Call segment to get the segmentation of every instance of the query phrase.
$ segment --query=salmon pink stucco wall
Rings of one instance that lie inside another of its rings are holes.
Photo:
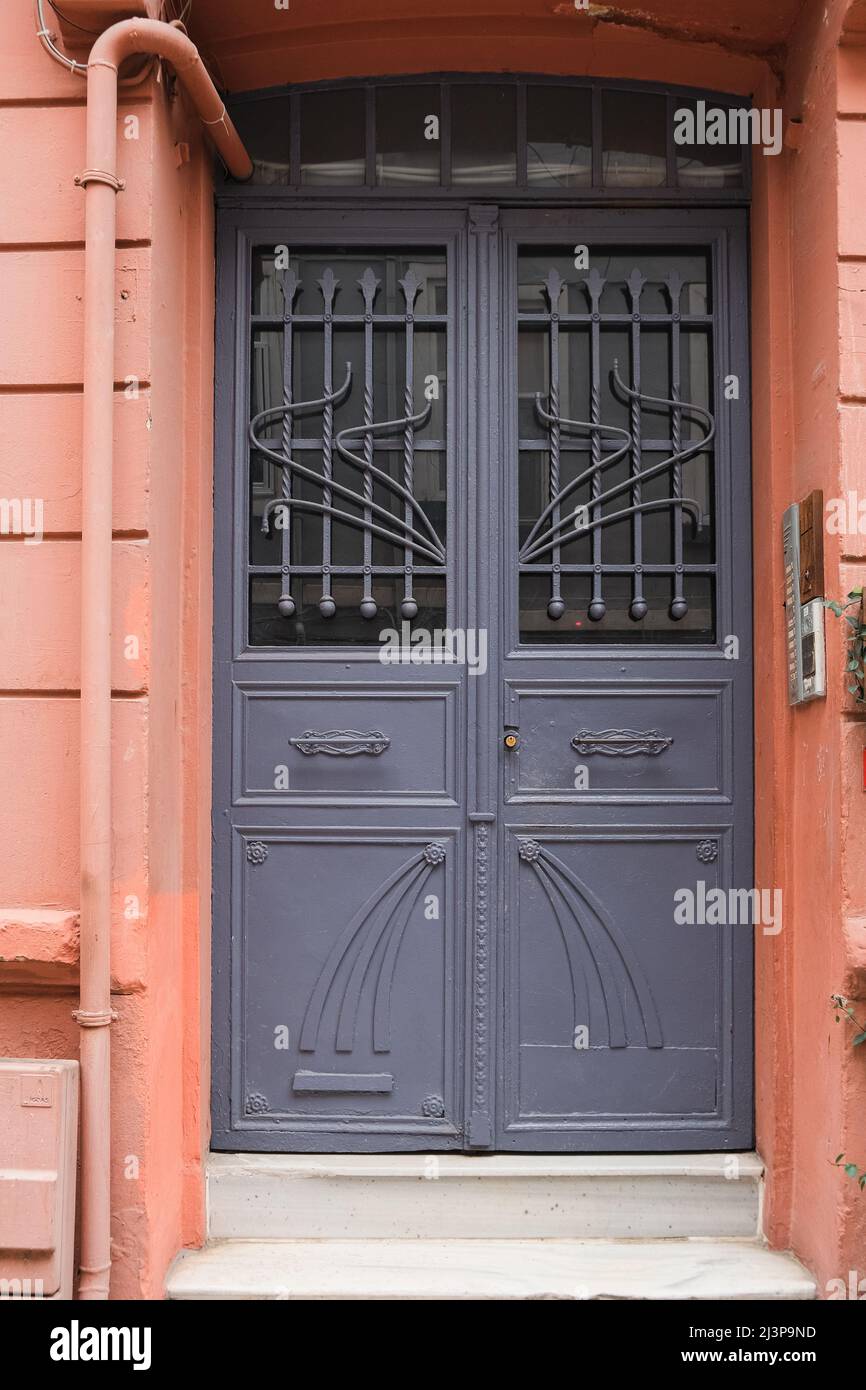
[[[759,106],[784,107],[788,143],[779,158],[755,157],[752,226],[752,345],[755,542],[757,884],[783,888],[784,929],[756,941],[757,1128],[769,1175],[764,1225],[772,1244],[793,1247],[824,1283],[866,1266],[866,1197],[832,1163],[840,1149],[866,1166],[866,1064],[832,1016],[830,993],[866,997],[866,800],[858,780],[865,726],[844,695],[839,626],[829,623],[829,699],[792,713],[786,705],[779,528],[783,508],[817,486],[830,498],[866,486],[866,25],[852,0],[762,6],[732,0],[728,29],[696,0],[624,5],[606,22],[542,0],[491,0],[482,16],[469,0],[452,0],[433,15],[412,0],[336,0],[312,22],[303,4],[277,14],[271,0],[203,0],[192,9],[192,35],[222,81],[233,90],[334,77],[443,70],[518,70],[672,82],[752,95]],[[203,1168],[208,1129],[213,214],[211,157],[164,71],[122,95],[119,149],[125,188],[118,201],[114,605],[114,739],[113,1126],[114,1297],[160,1297],[166,1266],[179,1248],[203,1240]],[[0,1053],[76,1057],[77,911],[77,733],[83,198],[73,182],[84,158],[84,87],[38,47],[30,0],[7,0],[0,15],[0,138],[11,174],[0,210],[0,288],[7,326],[0,345],[0,497],[43,497],[46,538],[40,546],[0,536],[0,637],[4,646],[0,749],[7,793],[0,806]],[[838,594],[863,578],[864,539],[827,537],[828,590]]]
[[[161,1297],[163,1270],[181,1245],[202,1238],[201,1153],[206,1142],[205,1065],[201,1039],[205,1027],[209,888],[208,846],[213,226],[212,174],[199,129],[162,75],[121,94],[119,168],[127,186],[118,201],[113,647],[113,933],[112,1126],[113,1296]],[[76,1002],[78,955],[78,667],[82,401],[84,197],[73,178],[84,168],[85,83],[49,59],[38,43],[31,0],[8,0],[0,15],[0,136],[7,170],[0,212],[0,286],[5,322],[0,347],[0,497],[44,500],[44,540],[37,546],[8,535],[0,539],[0,639],[4,648],[0,738],[5,793],[0,806],[0,1052],[7,1055],[77,1057],[79,1039],[70,1013]]]
[[[795,712],[779,711],[773,756],[785,783],[772,831],[783,859],[787,917],[785,943],[766,980],[759,1023],[766,1046],[758,1061],[763,1096],[775,1087],[777,1135],[764,1144],[761,1127],[765,1114],[759,1100],[759,1136],[766,1155],[779,1154],[774,1179],[785,1197],[777,1203],[771,1234],[790,1241],[826,1288],[828,1280],[866,1276],[866,1205],[858,1187],[833,1164],[839,1152],[866,1167],[866,1057],[852,1048],[852,1029],[835,1023],[828,996],[838,992],[851,998],[862,1017],[866,995],[866,807],[862,773],[866,723],[846,691],[841,624],[828,617],[828,699]],[[791,440],[787,488],[793,499],[821,486],[827,500],[866,494],[866,40],[866,6],[840,2],[806,7],[789,45],[784,92],[787,115],[802,119],[801,144],[788,158],[788,271],[777,290],[790,300],[789,358],[786,373]],[[833,598],[864,582],[866,535],[838,535],[825,527],[827,590]],[[778,580],[769,591],[771,602],[779,593]]]

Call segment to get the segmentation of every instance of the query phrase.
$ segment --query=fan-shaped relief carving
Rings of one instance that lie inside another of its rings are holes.
[[[353,1052],[365,986],[370,1005],[373,1051],[386,1054],[391,1048],[391,999],[398,957],[412,911],[430,874],[445,858],[445,846],[433,841],[394,872],[365,900],[334,944],[319,975],[307,1005],[300,1036],[299,1051],[314,1053],[319,1045],[324,1016],[329,1004],[337,1009],[333,1046],[338,1053]]]
[[[660,1021],[647,979],[632,947],[613,922],[609,914],[588,887],[539,841],[528,839],[519,841],[518,854],[537,874],[557,921],[566,951],[572,984],[575,1026],[588,1023],[591,996],[600,997],[603,1001],[607,1026],[608,1044],[611,1048],[622,1048],[632,1045],[661,1048],[664,1044]],[[631,996],[640,1022],[640,1036],[630,1036],[626,1004]]]

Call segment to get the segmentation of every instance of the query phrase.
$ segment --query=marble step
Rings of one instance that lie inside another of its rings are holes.
[[[444,1300],[629,1299],[723,1301],[733,1300],[808,1300],[816,1297],[814,1281],[792,1256],[768,1250],[755,1240],[667,1240],[663,1241],[430,1239],[321,1240],[215,1240],[200,1251],[182,1253],[170,1269],[165,1290],[170,1299],[211,1300]]]
[[[551,1156],[543,1155],[282,1155],[212,1154],[207,1168],[209,1239],[558,1239],[754,1238],[758,1235],[763,1166],[757,1154],[716,1154]]]

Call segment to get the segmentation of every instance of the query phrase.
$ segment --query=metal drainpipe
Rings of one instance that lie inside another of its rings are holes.
[[[81,1028],[81,1235],[79,1299],[102,1300],[108,1298],[110,1269],[110,1025],[113,1018],[110,993],[111,857],[111,600],[116,194],[123,186],[116,173],[118,68],[128,56],[149,54],[169,60],[232,176],[249,179],[253,165],[196,50],[182,28],[158,21],[127,20],[110,27],[95,42],[87,64],[86,168],[77,181],[85,188],[85,328],[84,332],[81,629],[80,866],[80,1006],[75,1015]]]

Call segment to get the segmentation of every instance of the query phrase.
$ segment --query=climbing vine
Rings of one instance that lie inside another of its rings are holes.
[[[830,997],[836,1011],[835,1016],[838,1024],[843,1014],[856,1030],[852,1045],[856,1047],[866,1043],[866,1027],[856,1016],[848,1000],[839,994]],[[866,1187],[866,1169],[861,1168],[856,1162],[847,1161],[844,1152],[838,1155],[834,1161],[837,1166],[841,1166],[849,1177],[857,1181],[861,1191]]]
[[[851,679],[847,690],[856,697],[858,704],[866,705],[866,624],[864,620],[863,597],[863,587],[849,591],[845,602],[834,600],[825,600],[825,606],[848,625],[846,671]]]

